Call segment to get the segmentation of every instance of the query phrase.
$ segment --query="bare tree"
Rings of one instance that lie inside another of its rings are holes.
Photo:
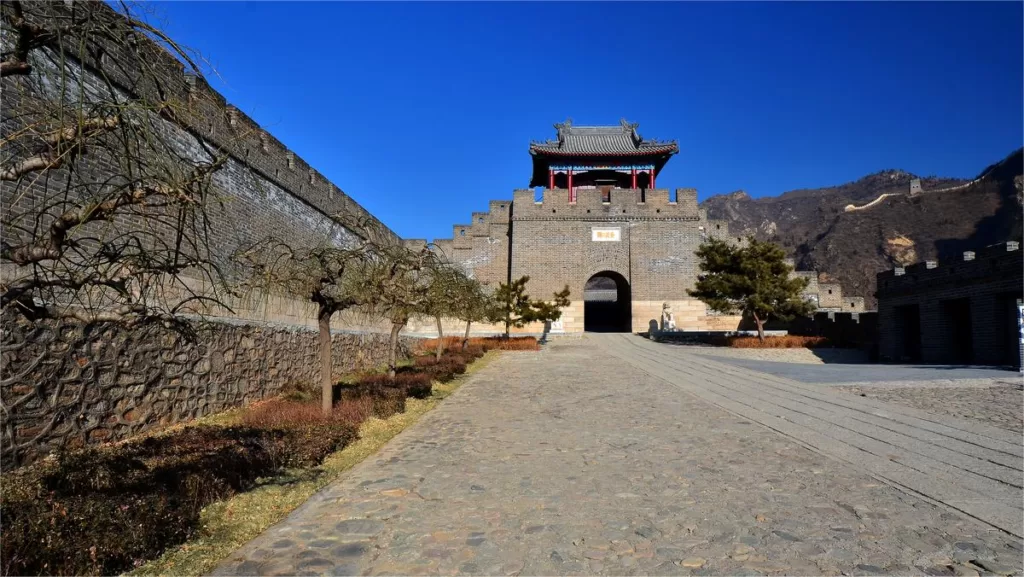
[[[408,247],[400,242],[388,242],[377,246],[372,258],[367,260],[362,274],[361,299],[372,311],[388,319],[391,324],[388,359],[389,376],[395,377],[399,335],[413,314],[430,314],[431,288],[436,275],[441,274],[444,266],[429,246],[425,245],[419,250]]]
[[[444,337],[442,318],[456,316],[462,297],[463,288],[467,279],[461,271],[445,263],[439,261],[434,263],[429,272],[430,278],[426,298],[421,307],[422,312],[434,318],[438,334],[437,345],[435,351],[435,358],[439,360],[442,356],[444,347],[443,343]]]
[[[23,2],[13,0],[2,3],[0,76],[4,98],[0,128],[0,178],[3,236],[0,248],[0,307],[31,319],[72,317],[86,322],[110,321],[128,325],[155,321],[180,328],[180,314],[201,311],[212,304],[224,305],[215,296],[222,272],[210,251],[210,225],[206,210],[215,200],[211,187],[213,174],[226,164],[228,156],[213,145],[174,128],[198,114],[195,103],[175,96],[166,83],[184,71],[202,77],[195,55],[140,18],[124,3],[116,11],[103,2]],[[169,67],[166,53],[155,58],[154,50],[167,50],[180,62]]]
[[[364,287],[367,274],[372,271],[368,261],[379,251],[378,245],[387,243],[388,235],[374,219],[345,214],[335,215],[335,220],[353,234],[350,242],[341,247],[327,239],[313,247],[294,247],[287,241],[271,237],[238,251],[233,258],[243,272],[240,287],[251,295],[257,293],[265,297],[277,292],[309,301],[317,307],[318,337],[319,342],[322,408],[327,415],[333,408],[332,340],[330,330],[331,319],[335,314],[362,304],[366,298]]]
[[[470,335],[472,322],[484,322],[490,319],[495,313],[493,312],[497,305],[492,296],[487,292],[479,281],[464,275],[458,275],[456,279],[456,299],[452,316],[466,322],[466,326],[461,348],[466,349]]]

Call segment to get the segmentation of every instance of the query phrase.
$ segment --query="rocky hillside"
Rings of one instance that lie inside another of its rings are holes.
[[[957,258],[963,251],[1021,236],[1022,210],[1021,194],[1023,157],[1020,149],[1006,158],[986,168],[973,180],[921,177],[922,193],[909,195],[911,180],[919,177],[900,170],[886,170],[840,186],[787,192],[777,197],[753,199],[742,191],[711,197],[702,203],[711,218],[729,220],[732,233],[738,236],[751,234],[763,240],[771,240],[783,246],[798,262],[798,269],[817,270],[824,276],[842,283],[845,294],[865,296],[869,308],[874,308],[875,274],[892,266],[939,258]]]

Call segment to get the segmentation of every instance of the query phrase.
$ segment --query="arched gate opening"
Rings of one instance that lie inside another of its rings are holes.
[[[621,274],[611,271],[603,271],[592,276],[586,283],[584,289],[584,330],[590,332],[631,332],[631,293],[629,283]]]

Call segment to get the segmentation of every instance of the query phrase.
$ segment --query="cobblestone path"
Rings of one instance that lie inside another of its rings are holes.
[[[836,387],[835,390],[876,399],[890,403],[902,404],[935,414],[946,414],[983,422],[1020,433],[1024,431],[1024,388],[1018,375],[1015,383],[1009,379],[976,379],[941,381],[884,382]]]
[[[216,575],[400,575],[417,574],[553,575],[576,574],[641,575],[876,574],[978,575],[1021,573],[1021,438],[1010,431],[928,415],[912,408],[793,383],[629,336],[606,335],[554,342],[541,353],[507,353],[475,375],[460,390],[385,447],[223,563]],[[901,469],[935,479],[935,488],[924,486]],[[844,445],[877,457],[856,457],[838,447]],[[988,503],[1001,503],[1011,515],[989,511]],[[978,508],[959,502],[977,497]]]

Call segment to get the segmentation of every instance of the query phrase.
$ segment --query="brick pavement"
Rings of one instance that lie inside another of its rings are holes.
[[[472,377],[456,394],[280,523],[230,557],[215,572],[219,575],[256,574],[465,574],[542,575],[565,574],[729,574],[1020,574],[1022,539],[896,484],[859,463],[833,456],[779,426],[767,410],[751,417],[725,407],[724,385],[711,382],[737,378],[737,369],[675,349],[622,336],[589,337],[555,342],[540,353],[506,354]],[[1020,438],[1008,432],[964,428],[952,447],[979,441],[985,432],[999,436],[976,446],[988,465],[977,465],[987,479],[1004,479],[1005,496],[1020,499]],[[853,404],[887,410],[886,419],[903,422],[914,409],[826,391]],[[749,382],[781,399],[791,397],[791,383]],[[964,456],[942,453],[939,457],[958,464]],[[924,428],[914,434],[924,437],[941,434]]]

